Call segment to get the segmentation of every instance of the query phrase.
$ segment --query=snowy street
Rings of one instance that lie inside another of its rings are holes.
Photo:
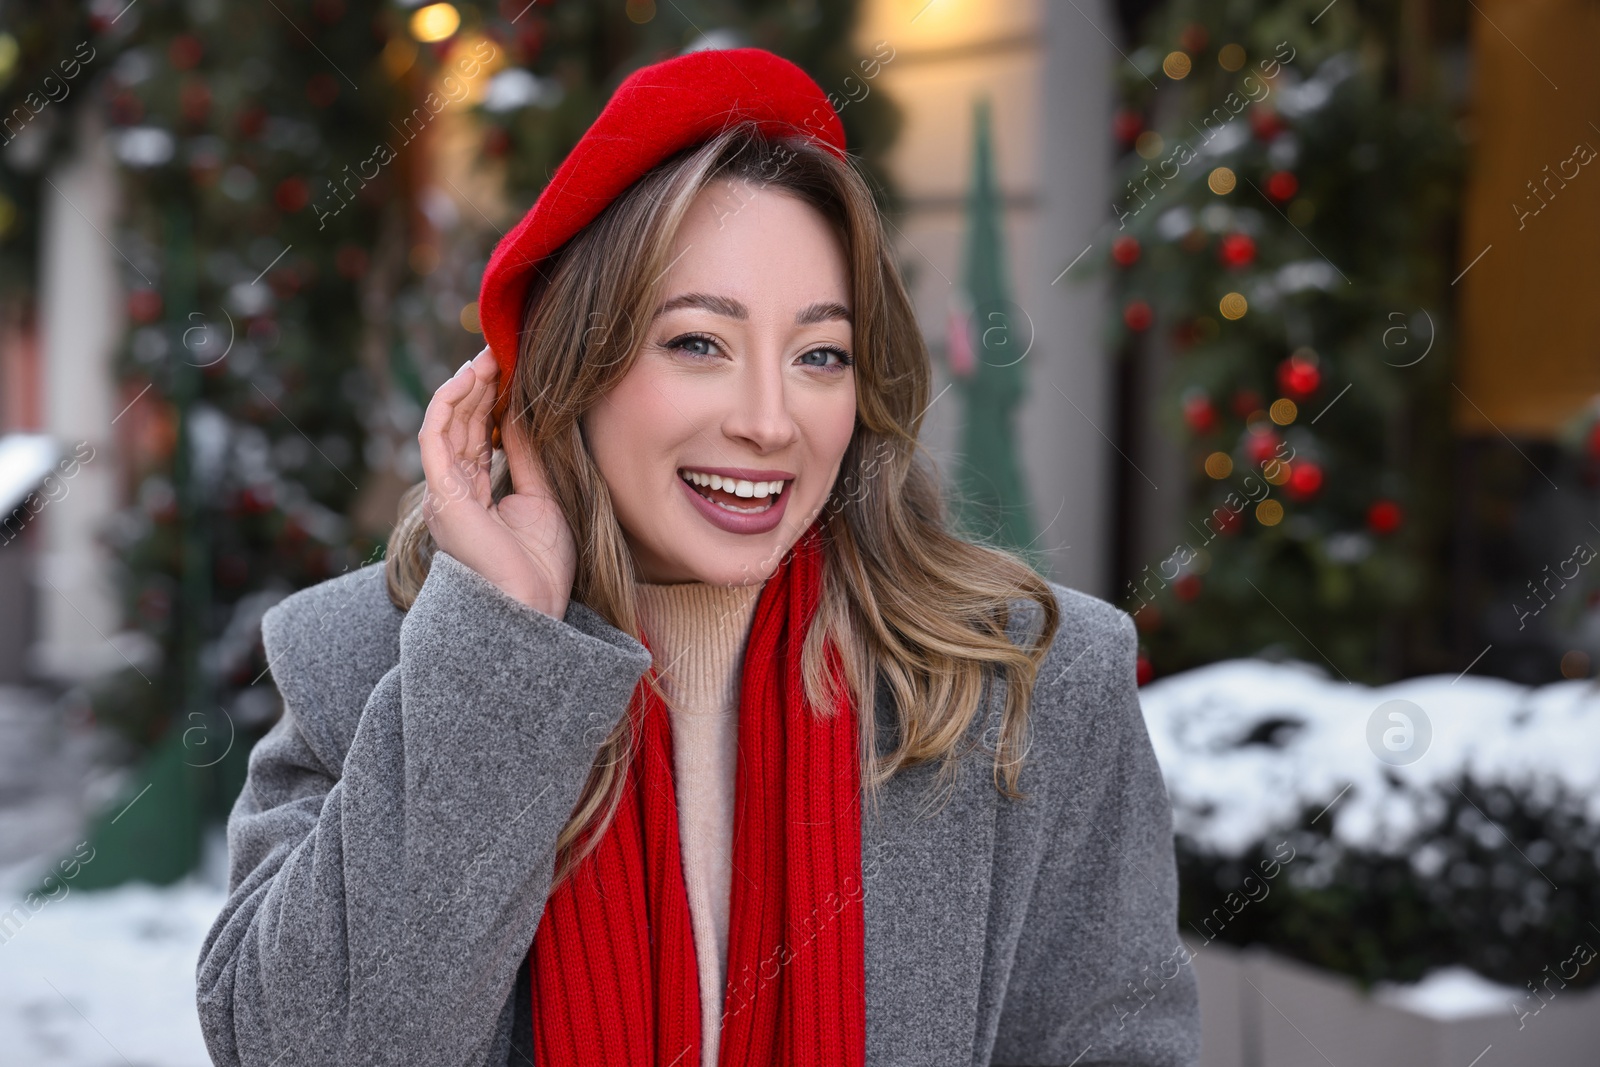
[[[107,740],[78,725],[36,691],[0,686],[0,1036],[0,1063],[10,1067],[200,1067],[209,1064],[194,1011],[194,972],[200,943],[224,899],[225,846],[219,830],[210,837],[203,872],[174,886],[130,885],[107,891],[79,892],[66,880],[29,902],[29,893],[60,858],[73,856],[88,814],[113,794],[121,776],[104,769]]]
[[[194,973],[200,945],[224,898],[221,887],[198,878],[161,888],[138,884],[105,891],[71,893],[36,912],[0,946],[0,1033],[6,1034],[4,1060],[8,1067],[204,1067],[209,1063],[194,1009]],[[6,887],[8,904],[20,897],[13,887]]]

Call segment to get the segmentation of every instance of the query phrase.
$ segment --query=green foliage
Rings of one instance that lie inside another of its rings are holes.
[[[1596,942],[1587,920],[1600,908],[1600,829],[1587,816],[1585,798],[1548,790],[1520,790],[1476,783],[1469,778],[1401,799],[1409,809],[1428,813],[1400,851],[1341,843],[1320,811],[1306,809],[1296,827],[1273,844],[1262,843],[1239,857],[1217,857],[1180,835],[1177,846],[1181,884],[1180,929],[1198,941],[1217,940],[1235,945],[1268,944],[1277,952],[1372,985],[1380,981],[1415,982],[1438,967],[1465,966],[1488,978],[1521,989],[1572,956],[1575,944]],[[1600,985],[1600,964],[1592,961],[1567,979],[1575,988]]]

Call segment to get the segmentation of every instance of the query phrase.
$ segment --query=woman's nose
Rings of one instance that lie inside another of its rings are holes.
[[[764,346],[762,351],[744,362],[738,385],[730,399],[733,406],[726,414],[723,425],[724,433],[731,438],[745,440],[762,453],[780,450],[793,442],[798,432],[798,425],[791,409],[795,396],[787,387],[780,349],[775,346]]]

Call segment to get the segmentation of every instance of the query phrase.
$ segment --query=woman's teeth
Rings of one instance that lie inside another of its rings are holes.
[[[680,468],[678,473],[681,478],[695,487],[706,498],[726,510],[743,514],[759,513],[769,509],[786,486],[784,481],[756,481],[742,480]],[[759,506],[749,507],[736,506],[714,494],[718,493],[737,498],[743,498],[761,502]]]

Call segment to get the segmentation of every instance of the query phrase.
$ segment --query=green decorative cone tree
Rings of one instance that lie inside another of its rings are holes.
[[[1025,356],[1031,343],[1031,327],[1026,316],[1012,299],[1005,267],[1001,206],[992,157],[990,110],[986,100],[975,104],[972,185],[968,195],[967,232],[963,284],[969,315],[958,327],[969,334],[951,346],[951,368],[964,401],[960,459],[956,468],[955,523],[969,536],[1023,553],[1038,567],[1041,563],[1033,551],[1032,521],[1016,443],[1015,415],[1024,397]]]

